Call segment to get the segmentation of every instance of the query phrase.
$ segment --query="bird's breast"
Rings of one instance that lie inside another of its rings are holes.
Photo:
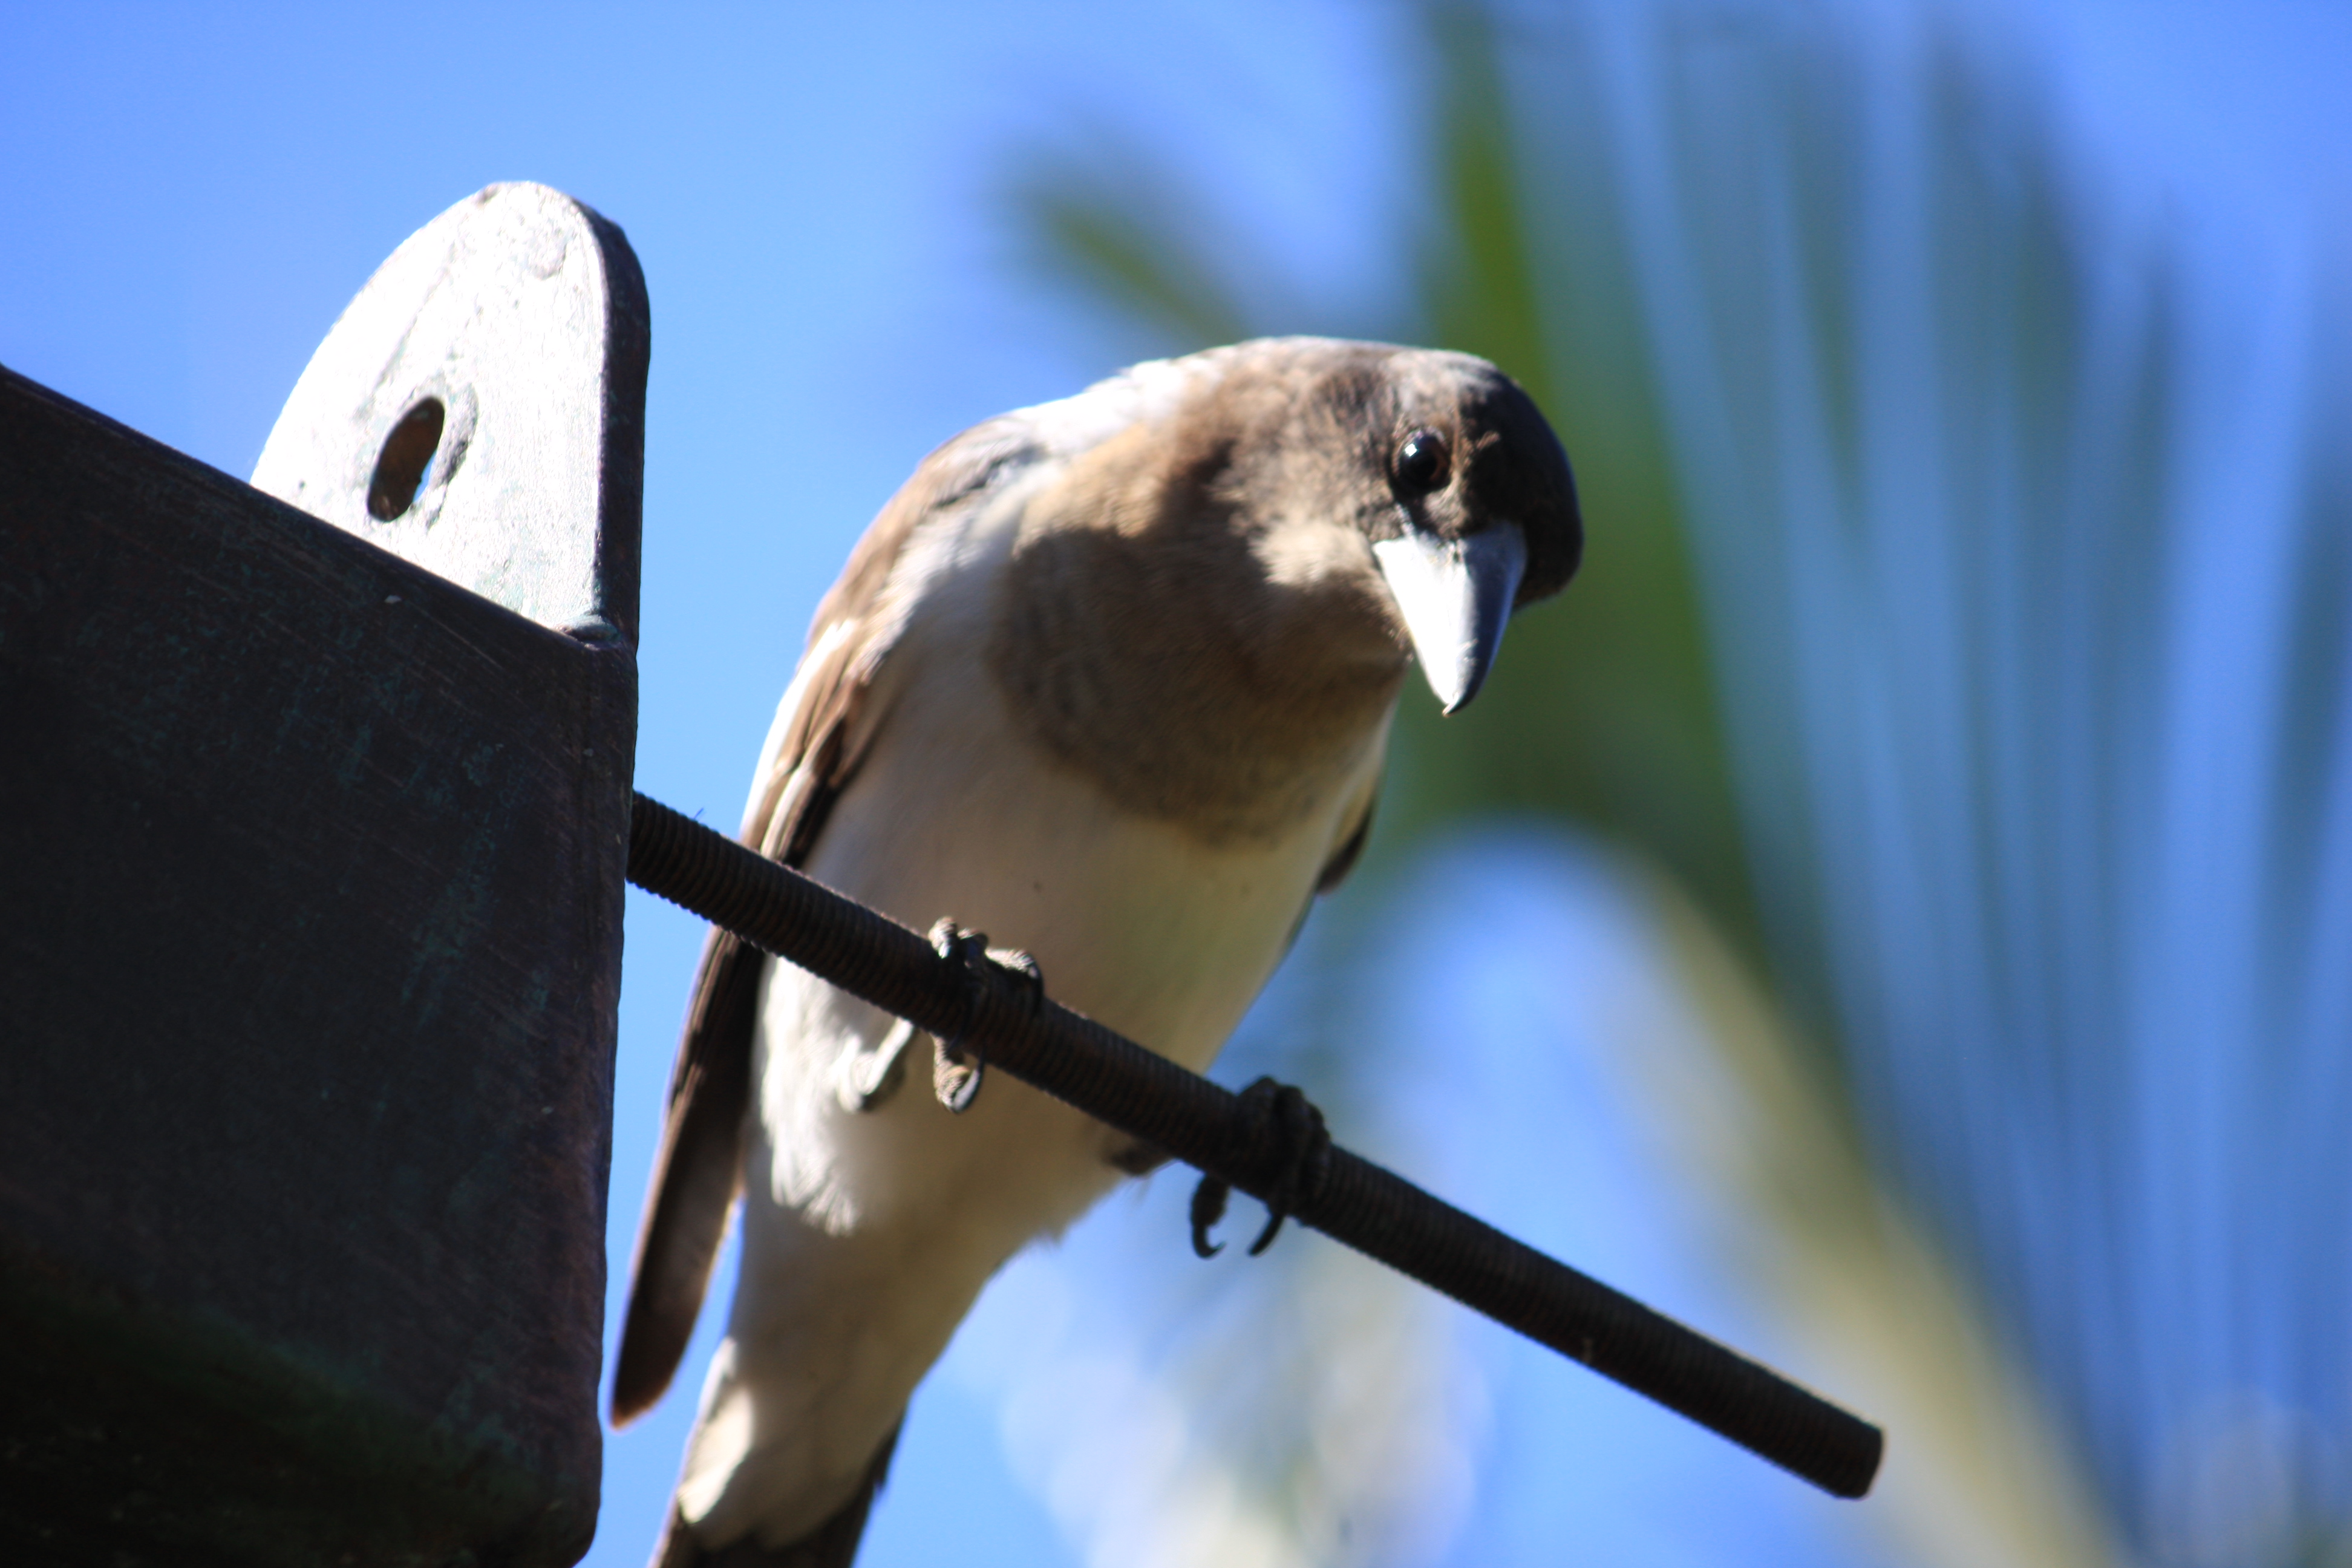
[[[1279,961],[1327,858],[1360,813],[1378,778],[1389,709],[1385,700],[1357,713],[1358,732],[1282,777],[1280,811],[1263,810],[1251,834],[1203,835],[1192,820],[1148,810],[1039,740],[1001,680],[972,652],[974,622],[989,611],[977,594],[971,604],[934,606],[893,653],[888,705],[857,772],[835,805],[806,869],[817,879],[922,930],[943,917],[1036,957],[1054,998],[1199,1071],[1206,1068]],[[1012,1081],[989,1083],[972,1112],[954,1118],[929,1100],[929,1058],[908,1061],[906,1088],[886,1113],[843,1111],[831,1086],[842,1054],[869,1048],[890,1026],[881,1015],[823,985],[771,984],[763,1094],[776,1148],[777,1198],[830,1226],[854,1230],[969,1181],[1003,1193],[1008,1220],[1030,1232],[1070,1219],[1107,1184],[1108,1130]],[[1006,1143],[1020,1152],[1012,1173],[992,1165]]]
[[[1253,540],[1206,527],[1189,539],[1172,523],[1141,535],[1100,527],[1025,531],[995,577],[986,637],[986,663],[1013,734],[1128,814],[1171,826],[1207,847],[1276,843],[1309,828],[1333,790],[1373,763],[1407,666],[1366,545],[1341,528],[1299,529],[1309,540],[1336,542],[1332,569],[1286,581],[1272,575]]]

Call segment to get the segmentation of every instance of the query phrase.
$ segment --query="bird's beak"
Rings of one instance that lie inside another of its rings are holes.
[[[1499,522],[1458,540],[1410,530],[1402,537],[1373,543],[1372,552],[1405,622],[1417,658],[1445,714],[1463,708],[1480,689],[1498,648],[1526,563],[1527,545],[1520,527]]]

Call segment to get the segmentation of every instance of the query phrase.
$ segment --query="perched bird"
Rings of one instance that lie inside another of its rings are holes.
[[[1567,458],[1533,401],[1490,363],[1460,354],[1306,338],[1259,341],[1134,367],[1073,397],[992,418],[935,450],[878,515],[824,600],[760,759],[742,831],[744,842],[919,929],[946,915],[1033,953],[1053,997],[1196,1070],[1205,1069],[1287,948],[1314,896],[1345,876],[1367,837],[1395,702],[1413,656],[1447,712],[1476,693],[1514,608],[1562,588],[1580,559],[1581,531]],[[851,1562],[911,1394],[989,1277],[1030,1238],[1062,1229],[1152,1152],[1019,1082],[994,1077],[963,1115],[930,1093],[931,1047],[898,1020],[717,932],[695,983],[637,1252],[612,1397],[616,1426],[650,1406],[675,1373],[738,1195],[745,1226],[740,1283],[686,1455],[658,1564],[836,1565]]]

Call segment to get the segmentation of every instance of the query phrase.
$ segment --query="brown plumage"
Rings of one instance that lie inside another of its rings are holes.
[[[743,839],[919,927],[947,914],[1036,954],[1055,996],[1192,1067],[1203,1068],[1285,949],[1308,900],[1351,866],[1368,830],[1390,715],[1415,652],[1449,709],[1475,693],[1511,608],[1558,590],[1574,570],[1581,539],[1566,458],[1526,395],[1479,360],[1384,346],[1292,338],[1139,366],[1074,398],[992,419],[935,451],[876,520],[822,605],[754,779]],[[1019,1084],[993,1079],[968,1115],[950,1117],[903,1068],[908,1031],[795,970],[714,935],[705,948],[679,1051],[614,1373],[614,1421],[625,1422],[660,1396],[688,1342],[732,1204],[747,1204],[744,1274],[693,1437],[658,1563],[847,1564],[913,1389],[987,1276],[1031,1236],[1058,1230],[1147,1153]]]

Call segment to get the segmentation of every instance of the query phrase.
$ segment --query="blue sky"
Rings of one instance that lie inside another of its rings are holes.
[[[729,823],[812,607],[857,531],[925,450],[981,416],[1076,389],[1138,346],[1029,279],[997,200],[1022,151],[1122,132],[1175,149],[1220,205],[1309,277],[1373,297],[1394,282],[1375,264],[1412,202],[1415,102],[1396,55],[1413,37],[1396,13],[1346,5],[1020,6],[595,8],[16,5],[0,15],[0,362],[234,474],[248,472],[285,394],[341,307],[406,234],[485,183],[526,177],[564,188],[625,226],[646,270],[655,320],[647,445],[639,785],[672,805]],[[2194,237],[2211,268],[2339,247],[2352,146],[2338,91],[2352,26],[2317,4],[2250,8],[2080,1],[2053,10],[2004,10],[2104,192]],[[1001,1384],[972,1369],[936,1380],[920,1400],[866,1561],[1076,1562],[999,1438]],[[676,910],[631,895],[611,1211],[617,1291],[698,930]],[[611,1442],[597,1564],[641,1562],[667,1489],[698,1372],[652,1418]],[[1506,1400],[1488,1428],[1533,1462],[1565,1457],[1558,1429]],[[1115,1205],[1072,1245],[1077,1259],[1107,1224],[1136,1224],[1137,1207]],[[1163,1182],[1141,1211],[1163,1231],[1181,1193]],[[1542,1373],[1490,1371],[1507,1390]]]

